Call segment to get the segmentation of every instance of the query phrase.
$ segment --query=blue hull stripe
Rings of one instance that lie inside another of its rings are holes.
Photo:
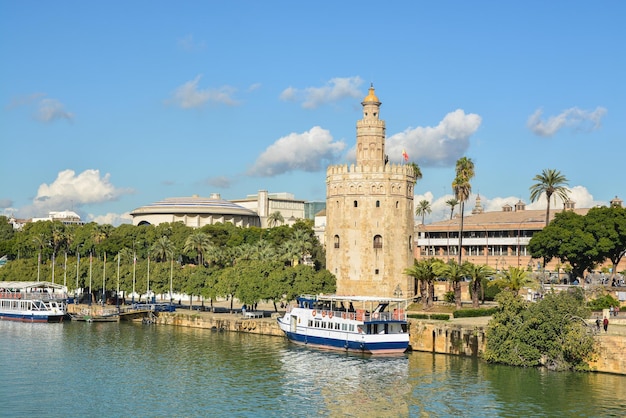
[[[37,316],[25,314],[16,314],[4,313],[0,315],[0,319],[5,320],[17,321],[22,322],[62,322],[64,315],[37,315]]]
[[[331,349],[355,351],[375,352],[380,351],[405,351],[408,347],[408,342],[391,342],[369,343],[363,343],[356,341],[350,341],[328,338],[302,335],[290,332],[286,332],[287,338],[292,341],[303,344],[308,344],[326,347]]]

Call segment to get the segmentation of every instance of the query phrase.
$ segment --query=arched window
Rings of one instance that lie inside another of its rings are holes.
[[[355,208],[358,207],[358,201],[356,200],[354,200],[354,204],[353,202]]]
[[[335,235],[334,238],[334,248],[340,248],[340,239],[338,235]]]
[[[411,251],[412,247],[412,236],[409,236],[408,247]]]
[[[380,207],[380,202],[378,199],[376,202],[376,206],[377,208]]]
[[[397,200],[395,204],[396,209],[399,208],[399,203]]]
[[[383,245],[382,237],[381,235],[377,235],[375,236],[374,237],[373,244],[373,248],[376,249],[382,249]]]

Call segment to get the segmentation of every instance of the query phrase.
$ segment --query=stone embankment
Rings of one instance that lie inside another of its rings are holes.
[[[413,350],[433,353],[476,357],[480,357],[485,348],[488,317],[452,319],[448,321],[410,319],[410,345]],[[277,313],[273,313],[272,317],[258,318],[245,318],[239,313],[217,313],[179,310],[172,313],[160,313],[156,324],[181,326],[228,331],[253,333],[263,335],[284,336],[276,321]],[[612,319],[607,333],[602,332],[596,337],[597,345],[597,353],[594,359],[590,364],[592,371],[626,375],[626,359],[623,355],[626,350],[626,319]]]

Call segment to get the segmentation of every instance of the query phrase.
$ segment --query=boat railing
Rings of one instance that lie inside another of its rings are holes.
[[[315,316],[323,318],[329,318],[336,317],[346,319],[368,322],[373,321],[406,321],[407,318],[405,309],[395,309],[391,312],[386,311],[382,312],[375,312],[371,313],[360,309],[350,311],[342,310],[326,310],[323,309],[319,310],[315,310]]]

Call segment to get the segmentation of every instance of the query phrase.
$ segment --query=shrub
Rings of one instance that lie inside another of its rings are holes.
[[[448,314],[431,314],[430,317],[430,319],[435,320],[448,320],[450,319],[450,315]]]
[[[454,303],[455,301],[454,291],[449,291],[444,294],[444,300],[449,303]]]
[[[471,309],[457,310],[453,312],[453,316],[456,318],[479,317],[487,316],[491,316],[497,312],[499,308],[495,307],[494,308],[484,309]]]
[[[606,294],[588,302],[588,306],[591,310],[596,311],[604,309],[608,309],[612,306],[615,307],[619,306],[619,301],[608,294]]]

